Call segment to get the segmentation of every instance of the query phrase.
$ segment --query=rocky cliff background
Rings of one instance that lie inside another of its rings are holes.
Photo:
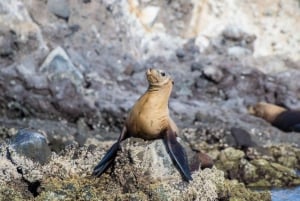
[[[270,169],[260,172],[253,169],[265,162],[258,156],[265,155],[264,160],[272,163],[276,170],[283,168],[273,164],[286,165],[293,170],[299,167],[299,155],[300,135],[296,133],[285,133],[273,127],[263,120],[248,114],[247,107],[259,101],[264,101],[283,106],[287,108],[300,110],[300,85],[298,81],[300,74],[300,4],[298,0],[256,1],[247,1],[227,0],[222,2],[210,0],[191,0],[187,1],[159,0],[150,1],[146,0],[35,0],[28,1],[9,0],[0,2],[0,109],[2,160],[10,163],[5,148],[16,135],[18,130],[25,128],[42,132],[49,150],[40,152],[53,163],[53,154],[61,154],[70,160],[62,151],[70,151],[72,146],[85,148],[98,147],[82,170],[74,170],[76,175],[83,170],[88,174],[110,144],[118,137],[127,113],[139,96],[146,90],[145,69],[150,67],[163,69],[174,77],[175,85],[170,102],[171,115],[182,130],[181,136],[191,149],[208,153],[217,165],[222,164],[234,155],[233,161],[247,162],[244,168],[234,166],[218,167],[225,170],[225,177],[256,186],[272,187],[286,179],[281,185],[285,186],[298,184],[297,175],[291,172],[291,177],[272,181],[261,181],[259,175],[265,175]],[[41,194],[43,187],[42,182],[49,184],[47,171],[39,169],[39,174],[47,176],[30,179],[25,179],[25,186],[39,183],[29,195],[30,199]],[[240,151],[241,140],[247,135],[246,145],[260,149],[258,154]],[[11,166],[0,167],[3,171],[10,167],[13,173],[17,174],[18,161]],[[246,173],[250,166],[257,175],[249,179]],[[24,184],[24,177],[19,175],[17,181]],[[21,137],[21,142],[31,140],[29,137]],[[84,164],[80,160],[79,167]],[[275,173],[270,173],[271,179]],[[151,199],[146,192],[146,198]],[[32,170],[30,164],[27,169]]]

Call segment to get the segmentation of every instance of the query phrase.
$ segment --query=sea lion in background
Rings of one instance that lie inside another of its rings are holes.
[[[151,69],[146,70],[146,75],[149,85],[147,91],[140,97],[134,105],[125,122],[125,124],[117,142],[111,147],[94,169],[93,175],[100,176],[109,166],[113,161],[120,147],[120,142],[129,137],[136,137],[148,140],[163,138],[165,144],[172,159],[179,169],[183,177],[187,181],[193,180],[192,179],[185,151],[181,145],[177,142],[176,137],[178,133],[178,129],[176,125],[169,115],[168,103],[174,83],[171,77],[161,70]]]
[[[262,102],[260,102],[255,105],[250,107],[249,109],[249,113],[262,118],[281,130],[287,132],[295,131],[296,132],[300,132],[300,111],[298,111],[288,110],[282,107],[273,104]]]

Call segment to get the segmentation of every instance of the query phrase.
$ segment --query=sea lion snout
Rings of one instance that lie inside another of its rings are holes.
[[[161,86],[166,84],[170,81],[174,81],[172,79],[165,71],[158,69],[149,68],[146,72],[146,76],[148,81],[151,86]]]

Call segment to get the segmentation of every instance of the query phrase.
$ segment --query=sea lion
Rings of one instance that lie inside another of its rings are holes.
[[[109,166],[113,161],[120,146],[120,142],[129,137],[136,137],[148,140],[152,140],[162,138],[172,159],[177,166],[183,177],[187,181],[193,180],[192,179],[185,151],[181,145],[177,142],[176,137],[178,133],[178,129],[175,123],[169,115],[168,104],[174,82],[171,77],[161,70],[153,69],[149,68],[146,72],[146,76],[149,84],[147,91],[136,101],[126,120],[122,131],[116,143],[112,145],[112,146],[94,169],[93,175],[100,176]]]
[[[249,113],[262,118],[281,130],[287,132],[295,131],[296,132],[300,132],[300,111],[290,110],[286,110],[288,109],[273,104],[262,102],[260,102],[255,105],[250,107],[249,109]]]

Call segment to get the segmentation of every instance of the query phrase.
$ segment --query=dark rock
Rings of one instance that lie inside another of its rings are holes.
[[[176,55],[179,59],[183,59],[185,57],[185,53],[183,49],[177,49],[176,51]]]
[[[191,65],[191,69],[192,73],[194,71],[200,71],[204,68],[205,64],[202,63],[204,62],[199,62],[201,61],[197,62],[193,62]]]
[[[5,57],[11,55],[13,52],[14,40],[13,33],[10,32],[5,30],[0,30],[0,55],[1,57]]]
[[[252,147],[256,146],[255,142],[252,141],[251,136],[247,131],[241,128],[236,127],[232,127],[234,128],[231,128],[231,136],[232,136],[234,141],[233,144],[229,144],[232,146],[237,147],[243,149],[247,149],[248,147]]]
[[[11,147],[16,150],[19,154],[23,155],[31,159],[35,162],[40,162],[38,163],[44,164],[48,162],[50,158],[51,154],[50,148],[49,147],[47,143],[47,140],[45,136],[37,132],[29,130],[20,130],[15,137],[11,142]]]
[[[214,164],[214,162],[211,157],[207,154],[200,151],[196,153],[195,156],[195,160],[196,158],[195,162],[196,161],[199,160],[201,165],[201,169],[210,168],[212,168]]]
[[[50,11],[57,16],[66,19],[68,19],[70,15],[70,9],[69,2],[66,0],[48,0],[47,3],[47,7],[49,11]]]

